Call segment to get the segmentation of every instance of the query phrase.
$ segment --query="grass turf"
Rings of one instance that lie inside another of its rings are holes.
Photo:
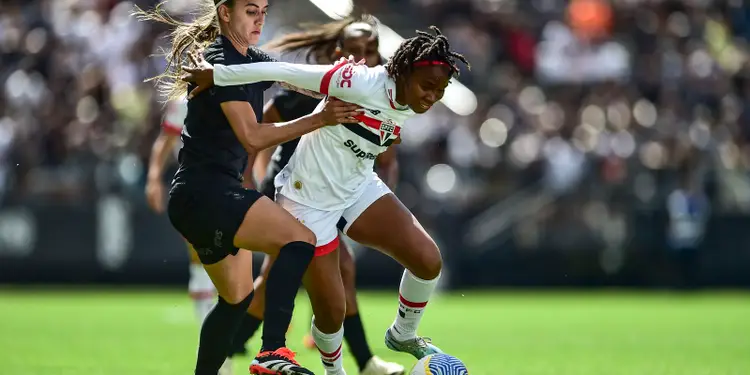
[[[462,359],[474,375],[750,375],[750,297],[736,293],[707,293],[688,295],[657,293],[643,294],[612,292],[578,293],[498,293],[471,292],[442,295],[430,303],[420,332],[430,336],[445,351]],[[0,290],[0,374],[17,375],[168,375],[192,373],[198,331],[190,301],[184,293],[170,291],[70,290],[20,290],[7,288]],[[410,366],[415,362],[410,356],[389,352],[382,343],[383,331],[392,321],[396,309],[395,293],[363,293],[360,297],[361,308],[369,339],[376,355]],[[309,305],[301,294],[289,340],[290,347],[298,352],[300,362],[320,374],[324,373],[316,353],[302,349],[301,338],[308,327]],[[236,374],[246,374],[250,358],[239,358],[235,363]],[[348,374],[357,374],[355,363],[347,356]],[[249,348],[254,351],[259,347],[257,337]]]

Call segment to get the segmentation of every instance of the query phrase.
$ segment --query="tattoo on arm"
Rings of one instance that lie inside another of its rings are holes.
[[[293,91],[312,97],[312,98],[321,99],[325,98],[325,95],[321,94],[317,92],[305,89],[300,88],[296,86],[283,82],[277,82],[279,86],[285,89]]]

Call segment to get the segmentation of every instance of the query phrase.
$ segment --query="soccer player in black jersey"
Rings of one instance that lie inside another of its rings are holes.
[[[378,50],[379,40],[375,23],[367,17],[358,17],[312,26],[301,32],[289,34],[263,47],[277,51],[291,59],[304,60],[311,63],[330,64],[342,57],[351,55],[357,60],[364,59],[367,65],[374,66],[381,64],[381,57]],[[388,375],[403,374],[404,367],[395,363],[389,363],[373,355],[367,342],[357,303],[355,285],[355,266],[352,256],[342,240],[339,251],[341,272],[346,292],[346,313],[344,323],[344,335],[350,350],[354,356],[362,375]],[[263,117],[264,122],[276,122],[293,120],[311,113],[321,100],[287,89],[280,91],[266,106]],[[259,170],[259,190],[269,198],[274,199],[274,178],[288,162],[299,142],[298,138],[260,152],[255,162]],[[264,301],[261,293],[265,288],[265,276],[272,263],[271,258],[266,256],[260,276],[255,280],[255,286],[258,293],[250,304],[249,315],[255,319],[244,319],[238,334],[238,339],[235,343],[235,352],[242,352],[246,342],[260,326],[263,317]],[[378,171],[383,179],[393,189],[398,176],[398,167],[395,155],[395,147],[378,156]],[[306,345],[312,348],[316,347],[309,334],[306,338]]]
[[[357,122],[352,117],[359,113],[357,106],[330,99],[321,111],[286,123],[261,124],[263,93],[273,82],[261,82],[254,84],[212,88],[190,99],[182,135],[183,145],[179,153],[179,166],[170,188],[167,212],[173,225],[194,247],[219,294],[218,302],[202,324],[195,375],[215,375],[230,352],[234,336],[253,297],[252,254],[247,249],[262,251],[277,259],[268,276],[263,345],[251,368],[252,373],[294,375],[313,373],[294,361],[294,353],[285,347],[285,334],[291,320],[295,297],[303,276],[314,255],[316,239],[314,234],[283,209],[257,191],[243,188],[242,179],[249,155],[328,125]],[[204,60],[227,65],[272,61],[270,57],[253,46],[258,43],[268,7],[268,0],[214,0],[201,2],[202,8],[193,22],[184,24],[169,17],[160,6],[148,12],[138,9],[137,13],[142,19],[159,21],[173,26],[171,51],[167,54],[167,71],[155,78],[171,99],[179,98],[191,89],[179,80],[186,51],[202,47]]]

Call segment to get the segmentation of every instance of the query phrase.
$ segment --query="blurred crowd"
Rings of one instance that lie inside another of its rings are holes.
[[[704,219],[711,213],[746,213],[750,205],[750,142],[750,3],[740,0],[717,1],[575,0],[427,0],[393,1],[389,4],[408,5],[423,23],[439,25],[454,47],[472,62],[472,71],[462,71],[460,79],[479,95],[479,109],[465,119],[444,111],[423,115],[424,126],[407,128],[404,149],[412,146],[411,158],[424,159],[427,186],[432,172],[444,178],[435,180],[434,187],[452,203],[463,202],[465,209],[480,213],[492,204],[508,208],[514,196],[549,197],[544,203],[532,204],[533,200],[518,198],[517,228],[539,228],[540,223],[560,236],[548,236],[554,240],[575,237],[576,229],[596,229],[599,238],[610,237],[616,242],[626,240],[629,216],[636,210],[667,211],[675,237],[700,238]],[[447,181],[455,188],[449,193],[439,187]],[[425,147],[439,149],[431,153],[421,152]],[[410,138],[409,132],[425,132]]]
[[[555,210],[535,209],[534,215],[590,220],[608,212],[635,208],[666,208],[672,195],[706,196],[717,211],[743,211],[750,206],[750,108],[750,67],[747,41],[750,36],[750,5],[741,0],[714,1],[566,0],[392,0],[360,2],[387,23],[395,15],[420,20],[419,29],[434,23],[448,36],[454,49],[467,56],[473,69],[461,71],[460,81],[476,92],[480,106],[474,114],[462,118],[442,106],[413,120],[406,130],[400,153],[404,180],[399,192],[408,205],[425,215],[446,209],[475,213],[528,190],[553,197]],[[130,18],[133,2],[114,0],[7,0],[0,2],[0,195],[4,199],[48,198],[77,200],[108,190],[141,192],[149,148],[157,132],[162,109],[152,85],[142,80],[159,72],[164,62],[151,55],[161,47],[163,29]],[[172,0],[176,14],[189,8],[190,0]],[[155,1],[135,1],[145,7]]]

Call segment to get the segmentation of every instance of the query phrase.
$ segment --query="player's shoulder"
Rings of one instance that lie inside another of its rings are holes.
[[[227,65],[225,46],[221,37],[219,36],[210,44],[204,48],[203,53],[204,59],[208,62],[212,64],[218,64]]]
[[[278,60],[265,51],[255,46],[251,46],[248,50],[247,56],[250,62],[274,62]]]
[[[384,82],[387,77],[385,70],[379,67],[369,67],[365,65],[357,65],[349,63],[342,66],[339,74],[337,78],[337,85],[343,90],[352,89],[364,95],[370,95],[379,88],[382,87]]]

